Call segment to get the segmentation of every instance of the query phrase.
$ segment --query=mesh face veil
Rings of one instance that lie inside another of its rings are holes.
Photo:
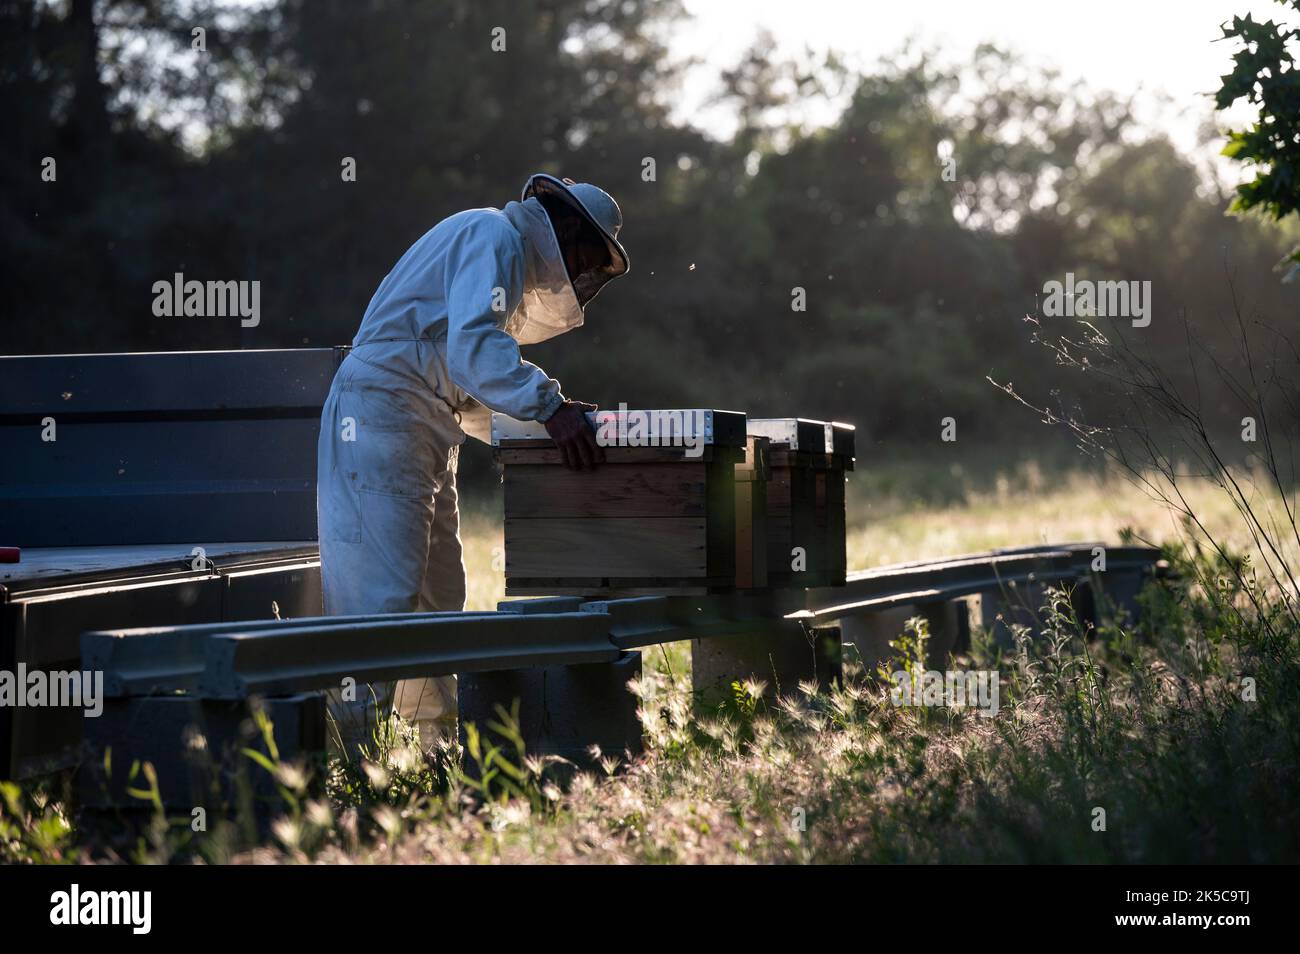
[[[535,344],[583,325],[583,313],[573,284],[569,278],[560,248],[548,215],[538,199],[531,198],[522,202],[509,202],[503,211],[524,238],[526,252],[524,292],[519,305],[506,321],[505,330],[521,344]]]
[[[622,226],[621,210],[611,196],[594,185],[558,179],[544,174],[537,174],[529,179],[523,191],[524,199],[537,198],[549,203],[561,203],[577,212],[604,245],[607,253],[607,261],[600,266],[586,270],[571,281],[580,307],[584,307],[611,280],[629,272],[630,264],[626,251],[616,237]]]

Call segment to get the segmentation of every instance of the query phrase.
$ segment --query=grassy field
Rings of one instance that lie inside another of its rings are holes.
[[[1146,624],[1085,634],[1062,602],[1046,632],[1006,647],[976,633],[970,654],[952,667],[998,671],[1002,680],[1001,707],[992,719],[967,708],[892,705],[888,685],[849,660],[844,687],[819,694],[808,686],[769,706],[751,686],[718,711],[701,715],[691,704],[688,649],[680,644],[646,652],[639,695],[648,751],[628,765],[619,753],[603,753],[599,769],[557,785],[552,767],[519,751],[509,728],[488,735],[498,780],[478,789],[457,773],[458,756],[448,744],[426,757],[403,726],[394,726],[373,760],[354,770],[332,769],[327,797],[310,794],[306,768],[276,766],[286,812],[260,837],[231,819],[196,837],[185,819],[156,818],[139,839],[121,842],[94,832],[69,807],[58,784],[2,788],[0,860],[69,861],[85,855],[143,861],[573,862],[1300,861],[1300,640],[1284,606],[1235,582],[1233,565],[1194,547],[1172,554],[1181,580],[1148,595]],[[973,475],[927,462],[881,474],[863,466],[851,483],[850,565],[857,567],[1018,544],[1075,540],[1117,541],[1126,529],[1149,541],[1180,541],[1183,529],[1166,509],[1114,475],[1022,465]],[[471,608],[489,608],[501,597],[499,515],[489,500],[468,506],[464,521]],[[1209,485],[1189,485],[1188,494],[1206,527],[1237,547],[1250,542],[1231,503]],[[899,667],[920,668],[928,633],[918,621],[898,640]]]

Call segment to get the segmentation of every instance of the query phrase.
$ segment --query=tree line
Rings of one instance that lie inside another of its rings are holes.
[[[1046,283],[1070,280],[1150,283],[1148,324],[1096,316],[1101,332],[1125,335],[1178,376],[1193,346],[1234,364],[1233,309],[1281,327],[1297,316],[1297,285],[1280,282],[1275,265],[1295,226],[1225,215],[1232,192],[1161,133],[1138,126],[1126,97],[1066,82],[990,45],[959,65],[910,47],[869,72],[854,72],[832,57],[785,60],[765,36],[718,78],[717,101],[733,108],[738,128],[723,140],[675,117],[672,106],[684,74],[663,40],[686,16],[677,0],[455,0],[434,4],[412,0],[274,0],[245,6],[210,0],[0,1],[0,114],[10,143],[0,153],[0,259],[8,353],[324,346],[348,342],[377,283],[409,243],[450,212],[511,200],[528,174],[539,169],[601,184],[621,202],[633,271],[592,305],[585,329],[529,351],[573,396],[610,405],[723,408],[850,420],[881,447],[937,441],[942,417],[955,417],[961,437],[1006,446],[1037,440],[1032,426],[987,379],[1008,380],[1070,402],[1087,381],[1063,382],[1034,340],[1056,319],[1041,314]],[[155,316],[153,285],[178,273],[197,280],[260,282],[260,321]],[[790,121],[790,105],[836,96],[838,118],[815,129]],[[1233,389],[1219,383],[1202,394],[1211,419],[1237,420]]]

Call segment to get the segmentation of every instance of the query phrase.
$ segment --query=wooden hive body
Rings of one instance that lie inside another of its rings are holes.
[[[504,482],[506,590],[508,595],[629,592],[703,592],[735,586],[737,566],[735,468],[745,457],[744,416],[733,412],[700,411],[709,416],[709,426],[700,428],[691,446],[612,446],[603,440],[606,462],[592,472],[565,469],[558,452],[539,427],[513,426],[494,420],[493,441]]]
[[[793,418],[751,420],[748,425],[750,436],[766,437],[772,446],[769,454],[770,476],[767,486],[767,581],[773,587],[812,587],[844,585],[847,569],[846,550],[845,475],[853,466],[853,428],[847,425]]]

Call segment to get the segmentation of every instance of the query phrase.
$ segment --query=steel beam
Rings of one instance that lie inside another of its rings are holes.
[[[196,690],[205,667],[205,644],[212,637],[268,631],[282,633],[292,630],[342,626],[364,626],[404,619],[461,619],[483,615],[449,612],[422,614],[308,618],[278,621],[240,621],[180,626],[135,628],[83,633],[81,637],[82,668],[104,672],[104,690],[107,697],[137,696]]]
[[[924,604],[1030,584],[1048,585],[1076,581],[1088,575],[1092,549],[1092,544],[1076,544],[1063,547],[1019,550],[962,557],[935,563],[903,564],[852,573],[844,587],[809,590],[807,609],[792,616],[820,623],[909,604]],[[1159,551],[1150,548],[1122,547],[1107,549],[1107,572],[1137,573],[1158,560]]]
[[[698,639],[758,632],[801,635],[804,630],[803,624],[789,617],[802,606],[802,591],[739,591],[693,596],[679,595],[642,597],[584,602],[581,607],[582,612],[608,616],[610,620],[609,638],[618,648],[628,649],[687,639]]]
[[[483,615],[462,614],[460,619],[447,617],[274,629],[210,636],[204,645],[205,667],[199,678],[198,693],[205,698],[236,699],[254,694],[273,695],[336,687],[348,676],[360,684],[384,682],[416,677],[613,661],[619,654],[608,638],[609,618],[598,614]]]
[[[83,634],[83,667],[104,670],[106,693],[112,697],[188,691],[213,699],[238,699],[254,693],[282,694],[335,686],[348,676],[365,683],[412,677],[613,661],[619,651],[685,639],[748,638],[806,638],[806,630],[843,619],[900,608],[925,607],[976,594],[1004,594],[1028,587],[1078,580],[1088,575],[1092,544],[968,556],[931,564],[905,564],[854,574],[845,587],[810,590],[736,591],[702,595],[659,596],[582,602],[569,598],[506,602],[496,613],[436,613],[302,619],[270,623],[234,623]],[[1128,581],[1156,559],[1159,552],[1143,548],[1112,548],[1107,550],[1108,570]]]
[[[88,667],[105,671],[105,693],[111,697],[187,691],[213,699],[237,699],[252,694],[281,694],[336,686],[346,676],[360,683],[387,681],[411,677],[613,660],[619,652],[608,640],[609,618],[589,613],[523,615],[490,613],[444,613],[335,617],[256,624],[241,623],[83,634],[83,655]]]
[[[497,605],[497,612],[504,613],[526,615],[535,615],[541,613],[563,613],[580,611],[583,600],[580,596],[551,596],[500,601]]]

